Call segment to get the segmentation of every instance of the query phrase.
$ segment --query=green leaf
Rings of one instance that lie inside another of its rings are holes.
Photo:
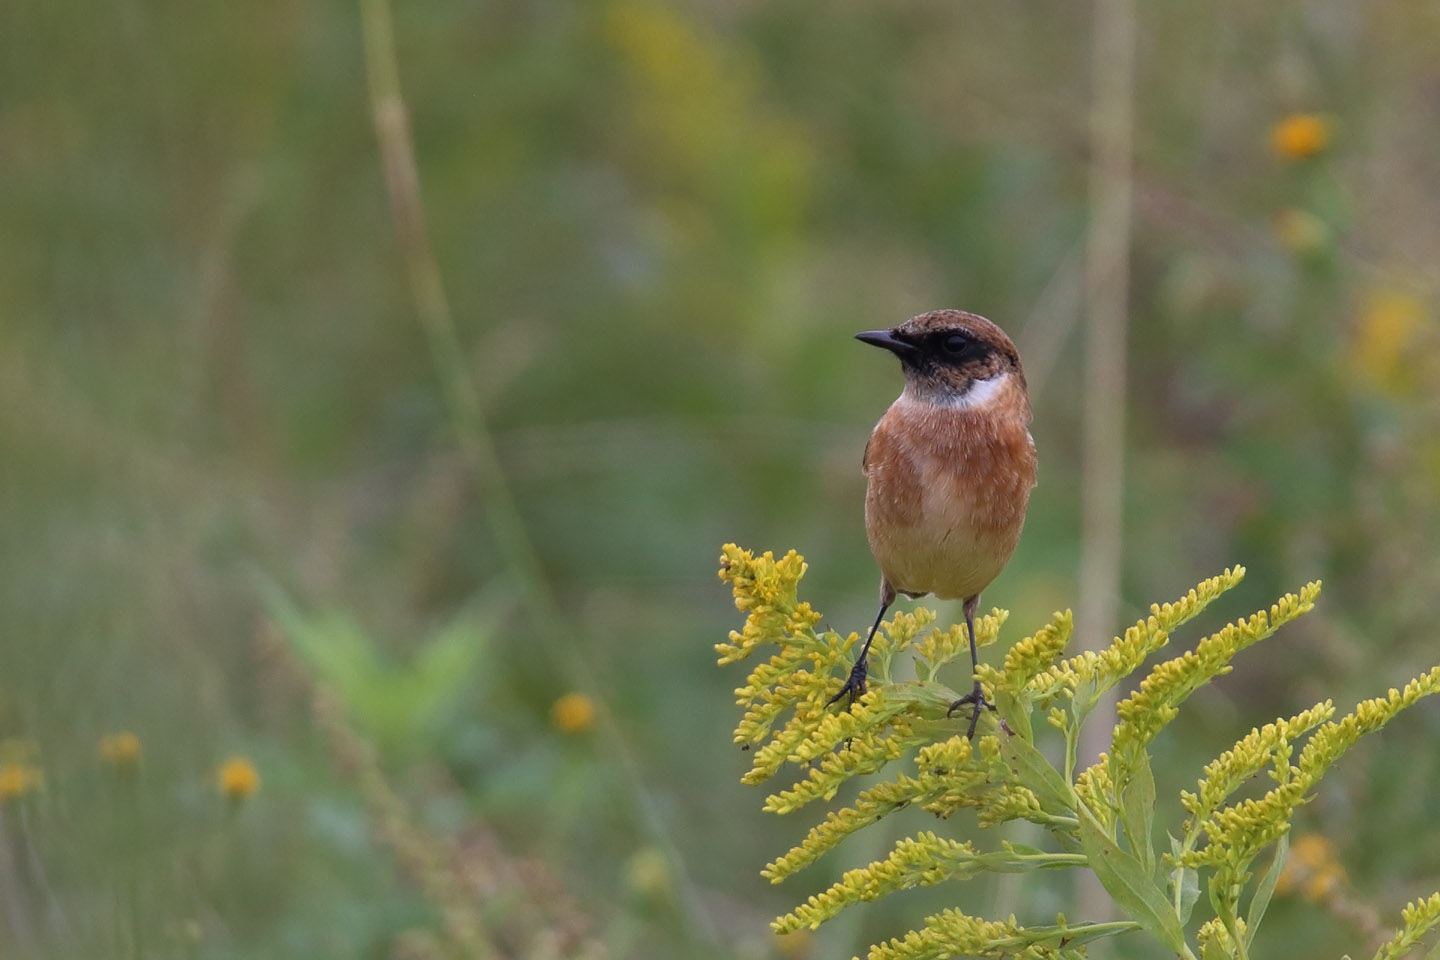
[[[1100,693],[1097,683],[1093,676],[1085,679],[1078,683],[1071,700],[1071,710],[1077,728],[1081,726],[1098,701]]]
[[[1018,781],[1036,793],[1043,805],[1051,813],[1067,813],[1076,809],[1078,802],[1074,792],[1061,775],[1039,751],[1018,734],[1006,734],[1002,733],[1000,738],[1001,751],[1015,772]]]
[[[1126,927],[1117,922],[1083,924],[1072,926],[1066,924],[1026,927],[1023,934],[1031,943],[1044,943],[1050,940],[1064,939],[1066,947],[1061,949],[1064,956],[1064,949],[1075,948],[1103,939],[1118,936],[1140,929],[1138,925]]]
[[[358,623],[340,611],[304,612],[277,584],[263,579],[257,581],[263,605],[297,655],[342,702],[348,715],[386,750],[415,751],[432,739],[469,695],[475,696],[480,665],[508,602],[496,587],[481,595],[408,658],[386,656],[384,648]]]
[[[1155,855],[1153,843],[1153,822],[1156,799],[1156,791],[1148,754],[1140,749],[1137,765],[1127,772],[1127,778],[1120,791],[1120,818],[1132,852],[1146,871],[1153,874],[1155,867]]]
[[[1178,955],[1187,951],[1183,930],[1173,908],[1155,882],[1152,871],[1146,871],[1137,859],[1124,851],[1115,843],[1087,807],[1081,804],[1077,806],[1080,837],[1091,866],[1102,885],[1126,914]]]
[[[1179,918],[1182,925],[1189,922],[1194,906],[1198,900],[1200,891],[1197,871],[1192,868],[1178,866],[1169,873],[1169,888],[1172,902],[1176,905]],[[1172,858],[1178,863],[1183,851],[1180,841],[1168,834],[1170,842]]]
[[[1267,909],[1285,862],[1288,850],[1288,833],[1281,836],[1277,844],[1273,861],[1269,869],[1261,880],[1252,898],[1247,915],[1245,936],[1247,947],[1253,942],[1254,935]]]
[[[1008,692],[1002,691],[997,693],[996,705],[1000,716],[1008,727],[1028,743],[1033,744],[1034,737],[1030,717],[1029,697],[1018,697]]]

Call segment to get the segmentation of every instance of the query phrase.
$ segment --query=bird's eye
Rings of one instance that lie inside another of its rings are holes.
[[[946,337],[942,343],[942,347],[945,353],[950,356],[955,357],[959,356],[964,353],[971,343],[970,338],[957,334],[953,334]]]

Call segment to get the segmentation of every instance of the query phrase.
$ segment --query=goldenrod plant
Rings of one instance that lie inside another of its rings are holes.
[[[815,631],[821,615],[796,594],[807,565],[794,550],[778,559],[727,545],[722,550],[720,576],[731,585],[746,624],[716,648],[721,666],[767,654],[735,693],[743,713],[734,738],[753,758],[742,782],[759,785],[790,767],[798,770],[794,783],[767,797],[765,810],[786,815],[818,801],[829,803],[851,778],[884,773],[815,824],[798,846],[767,865],[762,874],[778,884],[882,817],[912,803],[943,818],[969,807],[981,829],[1023,819],[1046,829],[1052,841],[1047,850],[1002,840],[988,845],[931,831],[900,840],[885,858],[846,872],[837,883],[773,922],[779,934],[817,927],[847,907],[901,890],[994,874],[1068,869],[1093,872],[1124,919],[1021,925],[1015,917],[988,921],[951,908],[928,918],[920,928],[869,949],[869,960],[928,960],[949,957],[1076,958],[1089,942],[1133,932],[1147,934],[1186,960],[1247,959],[1284,864],[1291,819],[1330,767],[1363,735],[1378,730],[1400,711],[1440,689],[1440,667],[1338,719],[1329,700],[1251,732],[1204,767],[1194,790],[1179,792],[1184,828],[1156,850],[1157,789],[1151,770],[1149,747],[1191,694],[1230,668],[1233,657],[1312,609],[1321,589],[1315,581],[1250,617],[1229,624],[1180,655],[1154,665],[1119,707],[1110,750],[1088,767],[1077,769],[1078,732],[1104,693],[1138,671],[1186,623],[1244,578],[1239,566],[1203,582],[1175,602],[1158,605],[1103,650],[1065,656],[1074,621],[1068,610],[1008,649],[998,666],[979,666],[991,711],[971,741],[946,713],[958,694],[938,678],[943,667],[968,650],[963,626],[936,627],[932,611],[897,613],[874,638],[868,691],[848,710],[825,706],[849,672],[860,637]],[[1440,922],[1440,894],[1405,908],[1402,929],[1374,955],[1379,960],[1401,958]],[[975,621],[979,646],[994,645],[1008,614],[998,609]],[[1237,799],[1241,787],[1262,772],[1270,777],[1268,788]],[[913,679],[901,679],[899,656],[913,659]],[[1202,884],[1208,893],[1208,908],[1197,910]]]

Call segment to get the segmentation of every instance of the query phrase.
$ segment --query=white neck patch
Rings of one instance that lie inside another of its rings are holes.
[[[1009,372],[1002,372],[990,378],[972,381],[964,393],[956,394],[949,393],[937,396],[926,396],[925,401],[935,405],[961,409],[976,409],[988,407],[994,402],[1008,382],[1010,376]],[[905,393],[916,400],[910,389],[907,384]]]

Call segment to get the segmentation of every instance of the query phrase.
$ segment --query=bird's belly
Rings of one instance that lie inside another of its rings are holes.
[[[1027,477],[988,483],[973,474],[959,474],[947,468],[923,472],[924,476],[909,504],[894,500],[897,485],[873,482],[867,492],[866,515],[869,544],[885,578],[897,590],[912,594],[931,594],[944,599],[964,599],[977,595],[995,579],[1012,556],[1020,535],[1031,482]]]
[[[945,599],[961,599],[977,595],[999,575],[1014,549],[1016,536],[998,537],[958,518],[944,517],[943,513],[919,523],[908,525],[892,525],[870,531],[871,548],[885,577],[899,591],[914,594],[932,594]]]

